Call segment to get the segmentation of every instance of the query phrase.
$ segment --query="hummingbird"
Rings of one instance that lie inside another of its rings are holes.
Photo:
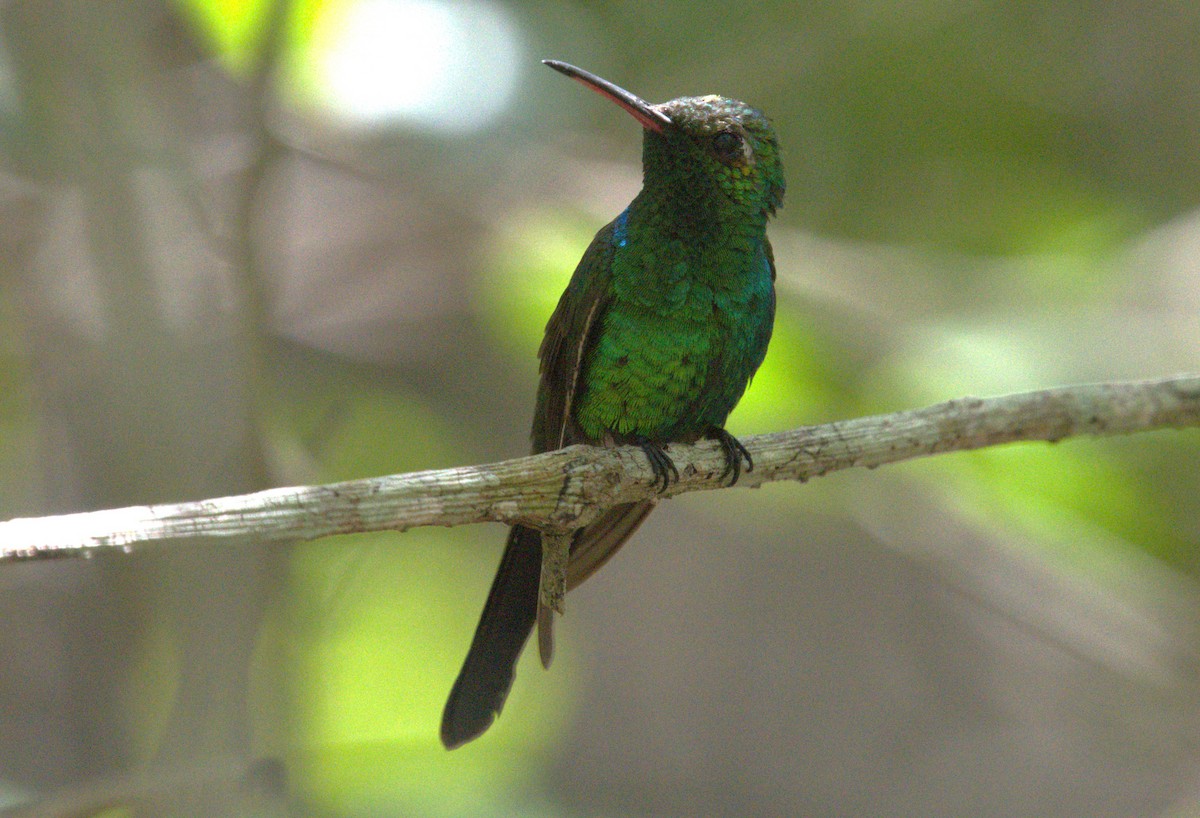
[[[721,478],[736,484],[742,468],[753,469],[751,454],[723,426],[765,356],[773,326],[775,265],[765,226],[783,200],[785,185],[776,133],[764,114],[742,102],[716,95],[685,97],[654,105],[600,77],[561,61],[543,60],[545,65],[587,86],[630,113],[643,129],[643,188],[627,208],[595,234],[547,324],[539,351],[540,377],[531,436],[534,454],[575,444],[636,445],[647,455],[661,493],[680,475],[665,446],[708,438],[718,441],[727,463]],[[499,714],[514,679],[516,662],[536,623],[543,666],[552,658],[551,613],[539,605],[543,537],[535,527],[513,526],[468,653],[444,709],[441,742],[450,750],[481,735]],[[633,533],[655,506],[657,498],[615,506],[571,535],[566,587],[572,590],[599,569]]]

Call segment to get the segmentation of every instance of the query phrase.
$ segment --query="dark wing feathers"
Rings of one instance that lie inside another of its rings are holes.
[[[610,509],[594,522],[576,532],[567,569],[567,591],[574,589],[607,562],[633,533],[655,506],[655,499],[641,502],[616,506]]]
[[[547,325],[539,353],[541,375],[532,432],[533,451],[537,453],[557,449],[570,444],[586,441],[574,423],[571,412],[580,384],[587,353],[594,343],[594,334],[599,327],[611,292],[609,286],[613,251],[612,242],[613,227],[611,223],[599,231],[585,252]]]

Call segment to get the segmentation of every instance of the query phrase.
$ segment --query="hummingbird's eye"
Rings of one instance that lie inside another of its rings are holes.
[[[716,134],[712,139],[713,149],[719,159],[724,162],[731,162],[743,157],[743,138],[734,131],[723,131]]]

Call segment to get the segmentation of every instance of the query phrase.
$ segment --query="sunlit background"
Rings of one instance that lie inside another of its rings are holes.
[[[982,395],[1200,370],[1200,5],[1114,3],[593,3],[408,0],[36,0],[0,5],[0,518],[187,499],[503,459],[526,452],[541,329],[590,237],[638,191],[641,129],[622,111],[538,64],[549,56],[584,66],[651,100],[721,92],[766,110],[779,130],[790,188],[773,228],[780,308],[769,357],[728,426],[738,436]],[[619,556],[570,598],[552,671],[527,656],[501,719],[483,738],[450,754],[436,740],[440,710],[471,636],[505,537],[499,525],[335,538],[283,548],[181,545],[112,558],[2,566],[0,584],[0,809],[41,801],[44,815],[581,816],[1200,816],[1200,592],[1200,441],[1195,432],[1158,432],[1121,439],[1022,445],[792,484],[683,497],[663,504]]]

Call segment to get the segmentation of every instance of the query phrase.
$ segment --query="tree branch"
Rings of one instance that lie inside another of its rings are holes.
[[[90,555],[94,553],[181,538],[219,542],[304,540],[335,534],[489,522],[522,523],[562,532],[586,524],[610,505],[653,497],[655,477],[638,447],[577,447],[491,464],[403,474],[317,486],[279,488],[244,495],[175,504],[136,507],[0,522],[0,562]],[[944,452],[968,450],[1023,440],[1057,441],[1070,437],[1115,435],[1156,429],[1200,426],[1200,375],[1161,379],[1066,387],[985,399],[966,397],[925,408],[743,438],[754,459],[754,470],[743,474],[738,485],[749,488],[780,480],[804,480],[847,468],[876,466]],[[724,459],[718,443],[703,441],[694,446],[674,445],[668,447],[681,475],[664,496],[719,488]]]

